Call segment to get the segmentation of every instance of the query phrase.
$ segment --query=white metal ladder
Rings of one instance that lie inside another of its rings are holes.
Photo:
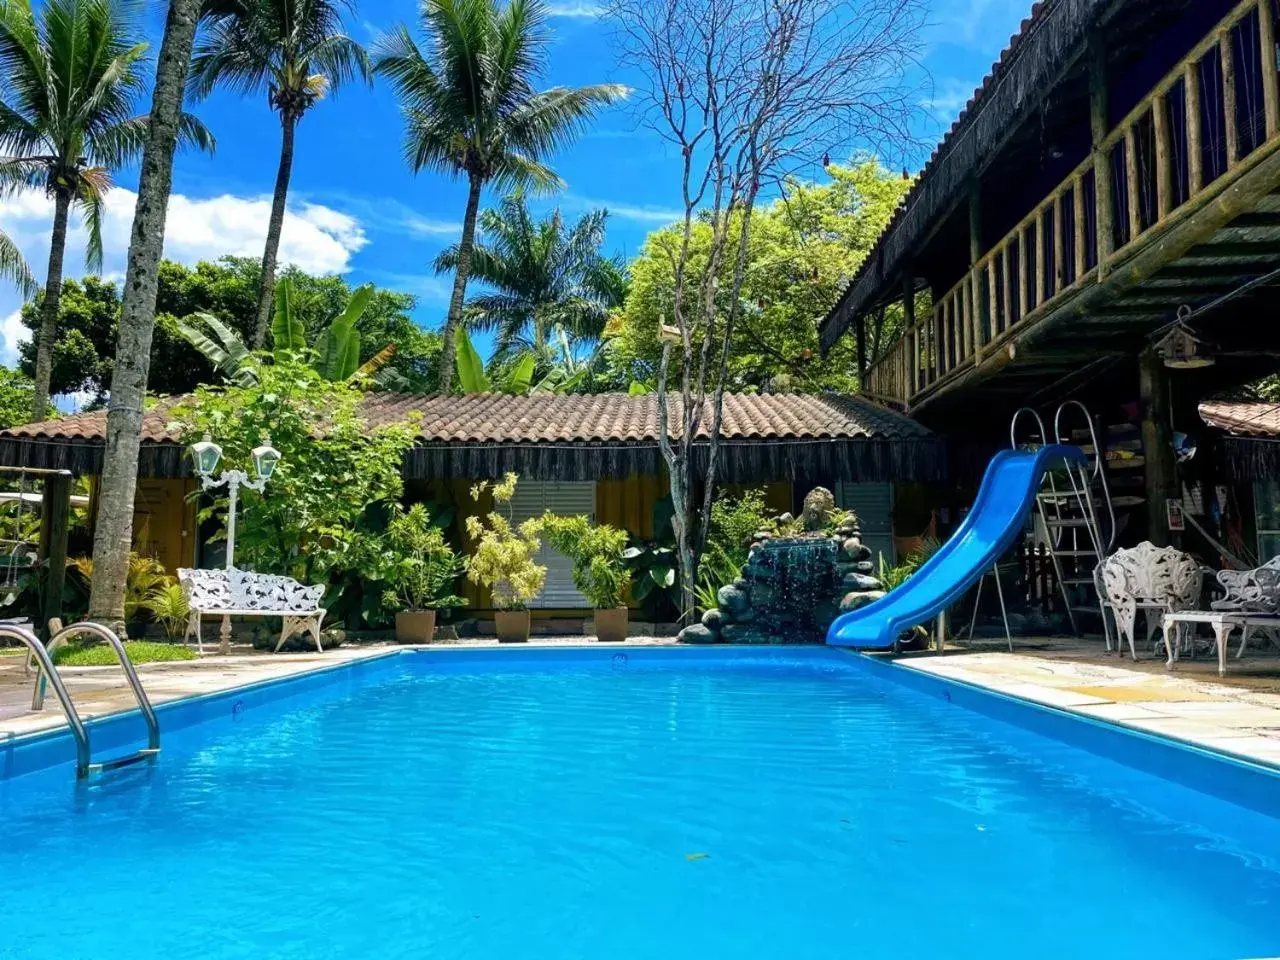
[[[1101,618],[1108,651],[1111,647],[1111,629],[1097,575],[1101,561],[1113,550],[1117,524],[1106,477],[1105,462],[1091,415],[1081,401],[1069,400],[1060,405],[1055,413],[1053,435],[1049,435],[1039,414],[1031,408],[1024,408],[1015,413],[1010,430],[1011,446],[1018,447],[1017,433],[1019,420],[1026,415],[1032,417],[1038,429],[1037,443],[1057,442],[1072,443],[1064,425],[1065,414],[1077,413],[1083,417],[1092,446],[1092,454],[1086,466],[1066,467],[1060,474],[1050,473],[1037,497],[1037,509],[1041,532],[1054,570],[1072,631],[1079,635],[1078,614],[1095,615]],[[1059,489],[1059,481],[1064,476],[1067,488]],[[1098,508],[1100,502],[1104,510],[1101,515]],[[1105,517],[1105,535],[1102,523]]]
[[[27,647],[40,669],[33,693],[32,710],[42,710],[47,683],[52,686],[67,718],[76,748],[76,777],[81,780],[95,773],[107,771],[154,759],[160,750],[160,738],[158,721],[133,664],[118,636],[108,628],[92,622],[84,622],[70,625],[54,634],[46,648],[30,629],[14,624],[0,624],[0,637],[18,640]],[[90,634],[106,641],[115,652],[144,719],[148,733],[148,746],[133,753],[96,763],[92,762],[89,734],[52,659],[51,653],[71,637],[80,634]]]

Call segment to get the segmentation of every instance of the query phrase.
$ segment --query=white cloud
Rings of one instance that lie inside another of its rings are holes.
[[[608,212],[611,219],[628,220],[647,224],[664,225],[683,219],[684,213],[680,209],[620,203],[572,194],[565,194],[563,206],[567,209],[586,210],[605,208]]]
[[[948,123],[956,119],[975,94],[976,84],[955,78],[944,78],[935,85],[931,96],[923,100],[920,105],[938,120]]]
[[[583,0],[566,0],[566,2],[556,2],[549,5],[547,9],[548,15],[552,17],[571,18],[596,18],[604,15],[605,10],[603,6]]]
[[[265,239],[271,199],[264,197],[241,197],[228,194],[198,199],[175,193],[171,198],[167,218],[164,253],[167,258],[189,263],[225,255],[260,256]],[[282,230],[280,260],[312,273],[341,273],[349,269],[352,256],[369,243],[359,219],[318,203],[297,203],[288,208]],[[29,190],[0,202],[0,225],[19,245],[42,280],[48,250],[52,204],[42,191]],[[120,277],[125,268],[136,193],[119,187],[107,194],[103,226],[104,276]],[[64,272],[73,276],[81,271],[87,234],[81,222],[73,219]]]
[[[7,367],[15,367],[18,361],[20,344],[30,340],[31,333],[21,322],[20,311],[16,310],[0,320],[0,363]]]

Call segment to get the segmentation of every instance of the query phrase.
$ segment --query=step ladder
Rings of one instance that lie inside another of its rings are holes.
[[[1118,527],[1108,484],[1105,460],[1090,412],[1080,401],[1070,400],[1057,407],[1050,435],[1038,412],[1027,407],[1015,412],[1010,429],[1011,446],[1019,448],[1018,428],[1021,419],[1030,418],[1038,433],[1029,441],[1032,446],[1048,442],[1073,444],[1073,437],[1087,435],[1090,442],[1085,448],[1088,459],[1086,466],[1065,468],[1048,474],[1037,497],[1037,540],[1045,545],[1057,580],[1072,631],[1080,635],[1080,617],[1100,618],[1108,652],[1112,645],[1111,627],[1097,573],[1102,560],[1113,550]],[[1085,429],[1073,428],[1070,422],[1075,417],[1082,421]]]
[[[46,648],[28,628],[14,624],[0,624],[0,637],[19,641],[27,647],[38,668],[39,673],[33,690],[32,711],[42,709],[47,685],[51,685],[67,718],[76,748],[76,779],[84,779],[94,774],[113,770],[154,759],[160,752],[160,740],[158,720],[138,676],[135,668],[118,636],[110,629],[91,621],[71,625],[56,632]],[[148,746],[133,753],[96,763],[92,761],[89,734],[52,659],[52,652],[74,637],[83,634],[93,635],[107,642],[114,650],[137,702],[148,731]]]

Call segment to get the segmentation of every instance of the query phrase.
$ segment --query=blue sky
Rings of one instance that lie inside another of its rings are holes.
[[[463,185],[436,175],[412,176],[400,157],[401,123],[392,93],[381,82],[372,89],[356,87],[339,90],[307,115],[300,128],[281,257],[313,272],[342,272],[352,283],[372,282],[418,296],[417,321],[430,328],[441,324],[448,297],[448,279],[435,276],[428,265],[438,251],[457,238],[465,195]],[[219,139],[215,157],[184,153],[177,158],[165,256],[190,263],[228,253],[260,256],[279,150],[279,125],[263,99],[248,100],[220,93],[194,108]],[[608,248],[633,256],[647,233],[678,215],[679,184],[673,156],[657,136],[641,128],[630,107],[612,107],[577,146],[552,161],[568,188],[545,205],[559,204],[570,217],[600,205],[611,210]],[[945,131],[1028,11],[1031,0],[932,0],[921,103],[927,113],[921,132],[930,145]],[[616,65],[608,28],[591,0],[553,0],[555,38],[545,85],[635,81]],[[0,201],[0,226],[18,241],[42,281],[45,268],[51,208],[42,194]],[[124,268],[137,171],[124,171],[108,202],[104,274],[119,278]],[[357,39],[372,42],[383,29],[415,21],[415,0],[361,0],[349,28]],[[18,297],[0,291],[0,361],[12,364],[23,329],[17,319]],[[68,277],[83,273],[83,234],[74,230],[66,264]],[[924,147],[911,156],[890,160],[917,170],[932,147]],[[160,4],[150,5],[149,33],[158,40]]]

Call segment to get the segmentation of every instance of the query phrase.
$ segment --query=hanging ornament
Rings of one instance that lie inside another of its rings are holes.
[[[1197,337],[1187,322],[1191,314],[1191,308],[1185,304],[1178,309],[1178,321],[1155,346],[1166,367],[1173,369],[1194,369],[1214,365],[1216,361],[1209,351],[1206,343]]]

